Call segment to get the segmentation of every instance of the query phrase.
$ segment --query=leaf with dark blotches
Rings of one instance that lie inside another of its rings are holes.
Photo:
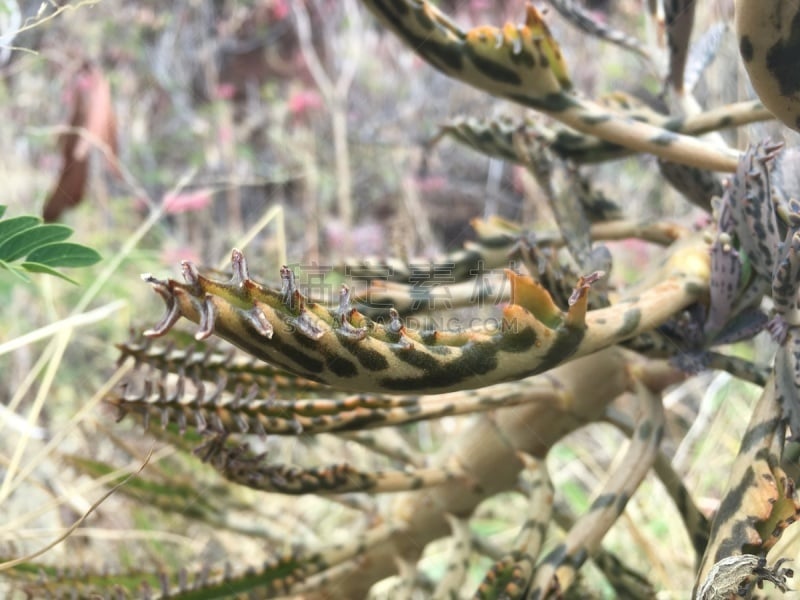
[[[669,184],[693,204],[707,211],[711,211],[711,199],[716,196],[721,196],[724,192],[721,181],[713,172],[707,170],[680,164],[670,161],[658,160],[659,170]]]
[[[778,259],[776,260],[775,269],[772,281],[772,295],[776,312],[780,315],[790,314],[797,308],[800,289],[800,231],[792,233],[782,245]]]
[[[761,395],[752,412],[738,455],[731,468],[727,491],[721,500],[720,507],[712,525],[711,536],[697,574],[697,586],[713,571],[715,563],[732,555],[752,552],[761,553],[767,545],[774,543],[775,530],[774,525],[784,521],[789,512],[795,511],[793,486],[780,466],[785,431],[780,419],[780,408],[776,400],[776,378],[771,376],[764,387]]]
[[[569,174],[566,192],[575,196],[580,200],[584,213],[591,223],[624,218],[621,206],[607,197],[602,190],[594,187],[591,178],[585,174],[578,168],[573,168]]]
[[[723,232],[729,234],[735,233],[735,228],[736,224],[733,213],[733,204],[730,190],[733,184],[727,180],[724,185],[724,192],[721,196],[712,198],[711,202],[712,212],[713,216],[717,223],[717,228],[719,232]]]
[[[778,349],[775,359],[775,389],[777,399],[782,408],[784,418],[787,420],[792,433],[792,438],[796,440],[800,439],[800,327],[790,327],[787,333],[785,340]]]
[[[550,4],[571,24],[590,35],[634,52],[649,60],[650,57],[643,43],[636,38],[612,27],[596,17],[575,0],[550,0]]]
[[[708,317],[704,326],[705,333],[712,336],[724,326],[730,314],[734,302],[738,296],[742,272],[742,263],[738,252],[732,247],[730,237],[726,233],[722,233],[712,244],[710,249],[711,255],[710,302]]]
[[[537,140],[518,135],[515,144],[521,164],[525,165],[543,191],[570,254],[582,270],[588,269],[591,249],[590,226],[580,198],[568,190],[564,193],[556,188],[553,182],[554,163],[552,154],[544,144]]]
[[[764,329],[768,321],[767,315],[756,308],[750,308],[741,312],[727,322],[710,342],[715,345],[730,344],[752,338]]]
[[[797,214],[797,204],[800,200],[800,147],[790,147],[785,149],[776,157],[772,174],[772,186],[773,198],[777,205],[779,212],[789,213],[793,212]]]
[[[778,489],[778,498],[774,504],[769,518],[758,524],[758,531],[764,541],[761,548],[767,552],[776,544],[786,527],[795,522],[800,514],[800,503],[796,498],[794,481],[781,468],[776,466],[773,471]]]
[[[43,213],[44,220],[49,222],[58,219],[64,211],[79,204],[83,198],[88,180],[90,149],[99,144],[106,146],[111,163],[110,168],[114,174],[119,175],[117,160],[117,137],[116,122],[111,99],[110,85],[99,67],[86,62],[75,76],[68,91],[72,97],[72,112],[70,120],[71,130],[61,136],[62,167],[56,185],[46,201]]]
[[[744,251],[758,275],[771,282],[781,240],[770,185],[770,165],[782,145],[768,142],[762,142],[749,147],[739,163],[736,173],[726,191],[723,203],[728,200],[740,249]]]

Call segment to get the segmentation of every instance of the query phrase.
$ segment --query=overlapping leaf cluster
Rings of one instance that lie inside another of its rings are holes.
[[[57,269],[62,268],[90,267],[101,259],[100,255],[93,249],[77,243],[65,241],[72,235],[73,231],[70,227],[59,224],[44,224],[39,217],[25,215],[2,219],[6,207],[0,204],[0,267],[25,281],[29,280],[27,273],[42,273],[58,277],[74,283],[72,279]]]

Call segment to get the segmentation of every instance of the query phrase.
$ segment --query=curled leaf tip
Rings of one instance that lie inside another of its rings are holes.
[[[298,332],[310,339],[315,341],[320,339],[325,333],[326,329],[322,321],[309,311],[305,309],[302,309],[298,317],[293,320],[293,323],[297,329]]]
[[[351,309],[351,300],[350,291],[347,285],[342,284],[340,291],[339,300],[339,313],[342,315],[346,315]]]
[[[337,332],[345,337],[356,341],[364,339],[367,334],[367,329],[363,327],[356,327],[350,323],[349,319],[354,310],[352,306],[350,288],[343,283],[340,290],[339,303],[337,314],[339,327]]]
[[[392,307],[389,311],[390,321],[388,330],[395,334],[401,335],[403,332],[404,326],[397,310]]]
[[[763,147],[764,153],[759,159],[762,163],[766,164],[768,162],[773,160],[777,155],[784,147],[784,142],[778,141],[774,142],[770,141],[765,142]]]
[[[776,315],[766,324],[765,328],[770,334],[774,341],[780,345],[784,344],[788,336],[790,325],[781,315]]]
[[[197,268],[191,261],[185,260],[181,262],[181,266],[182,274],[186,282],[191,285],[197,285],[199,278],[199,273]]]
[[[163,335],[172,328],[181,316],[180,308],[175,300],[172,290],[167,282],[158,279],[150,274],[142,274],[141,276],[144,281],[150,283],[156,293],[161,296],[165,303],[167,308],[167,312],[157,325],[143,332],[143,335],[147,337],[157,337]]]
[[[163,335],[169,331],[177,322],[181,316],[181,312],[177,302],[165,295],[160,293],[165,299],[167,306],[167,310],[161,321],[152,328],[146,330],[142,333],[146,337],[158,337]],[[160,291],[157,287],[156,291]]]
[[[585,321],[588,308],[588,294],[590,286],[606,276],[606,271],[595,271],[585,276],[580,276],[573,291],[568,300],[569,308],[566,317],[565,322],[569,327],[581,329],[585,327]]]
[[[582,297],[584,297],[590,286],[606,276],[606,272],[601,270],[599,271],[595,271],[585,276],[580,276],[577,283],[568,301],[569,306],[573,305]]]
[[[250,324],[259,334],[268,339],[271,339],[274,333],[274,329],[264,313],[258,306],[257,306],[244,313],[246,319]]]
[[[281,286],[281,292],[284,304],[291,309],[295,307],[295,299],[297,291],[294,272],[288,266],[284,265],[280,268]]]
[[[200,319],[199,328],[194,337],[196,340],[201,341],[210,337],[214,331],[214,327],[217,315],[217,310],[212,297],[210,294],[206,294],[200,309]]]
[[[166,281],[160,280],[150,275],[143,276],[143,278],[146,282],[150,283],[154,290],[169,304],[172,297],[172,292],[168,282]]]

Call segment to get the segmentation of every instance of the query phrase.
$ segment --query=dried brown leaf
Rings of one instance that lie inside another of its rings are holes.
[[[69,90],[72,100],[72,114],[70,120],[70,130],[61,136],[62,168],[56,185],[46,202],[43,214],[44,220],[50,222],[58,219],[63,211],[80,203],[85,192],[89,170],[89,157],[92,146],[100,145],[106,151],[112,173],[119,177],[117,153],[117,126],[111,98],[110,85],[103,72],[99,67],[86,62],[74,77]]]

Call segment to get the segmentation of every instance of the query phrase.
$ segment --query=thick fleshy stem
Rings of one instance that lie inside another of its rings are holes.
[[[355,310],[349,310],[346,290],[336,310],[306,300],[297,289],[290,269],[281,268],[282,291],[270,290],[245,277],[244,259],[238,251],[233,251],[234,277],[229,283],[212,280],[187,263],[183,267],[188,283],[145,277],[167,304],[167,315],[146,335],[163,336],[182,315],[200,325],[196,338],[203,339],[213,332],[256,357],[301,376],[346,390],[387,393],[418,391],[433,393],[475,388],[540,373],[564,361],[613,345],[656,327],[703,295],[708,285],[708,257],[705,243],[697,237],[676,242],[659,272],[650,274],[658,281],[636,297],[607,308],[588,311],[588,286],[600,277],[596,273],[581,279],[573,294],[571,305],[566,312],[561,311],[544,288],[529,278],[506,271],[511,287],[511,303],[502,308],[501,314],[484,319],[482,326],[461,330],[416,331],[406,327],[396,311],[390,310],[388,324],[376,323]]]

